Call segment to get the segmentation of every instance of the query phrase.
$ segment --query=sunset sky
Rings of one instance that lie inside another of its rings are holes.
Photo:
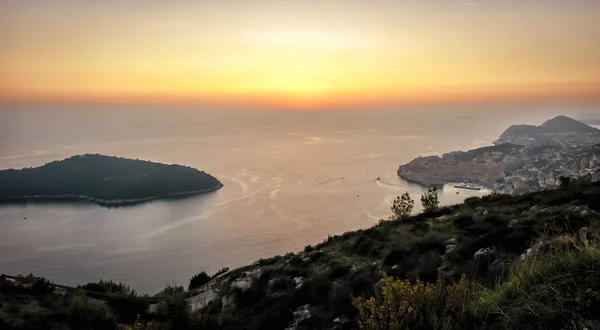
[[[385,0],[242,0],[102,0],[0,0],[0,100],[84,100],[106,102],[190,102],[283,107],[323,107],[355,104],[494,99],[549,98],[600,98],[600,0]]]

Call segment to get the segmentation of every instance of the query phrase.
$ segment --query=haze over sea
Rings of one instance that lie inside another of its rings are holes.
[[[3,105],[0,109],[0,169],[32,167],[77,154],[96,153],[193,166],[215,176],[226,185],[218,192],[174,201],[158,201],[130,207],[106,208],[91,204],[37,204],[0,206],[0,272],[11,274],[30,273],[46,277],[57,283],[70,285],[105,279],[120,281],[143,293],[154,293],[171,283],[187,285],[189,278],[202,270],[212,273],[225,266],[234,267],[250,263],[260,258],[301,250],[305,245],[317,243],[332,235],[370,226],[390,215],[390,206],[395,196],[408,190],[416,201],[424,189],[397,178],[397,166],[416,157],[489,145],[510,124],[525,123],[538,124],[557,114],[573,115],[597,111],[597,104],[555,104],[482,105],[436,106],[409,109],[352,110],[338,111],[207,110],[160,107],[57,105]],[[466,197],[484,195],[484,191],[459,191],[450,187],[441,194],[442,204],[459,203]]]

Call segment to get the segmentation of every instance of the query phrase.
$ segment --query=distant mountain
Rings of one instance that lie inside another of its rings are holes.
[[[600,130],[576,120],[565,116],[558,116],[546,121],[541,126],[529,125],[512,125],[500,135],[499,139],[494,142],[494,144],[510,143],[514,144],[525,145],[550,142],[558,135],[575,135],[593,133],[600,133]]]
[[[195,194],[217,190],[222,187],[221,182],[209,174],[190,167],[178,165],[170,165],[138,160],[98,155],[87,154],[74,156],[60,161],[55,161],[36,168],[27,168],[18,170],[10,169],[0,171],[0,202],[55,201],[76,201],[83,200],[109,206],[133,204],[159,198]]]
[[[571,132],[576,133],[591,133],[598,132],[599,130],[584,123],[568,117],[564,116],[558,116],[554,118],[549,120],[548,120],[541,125],[542,133],[567,133]]]

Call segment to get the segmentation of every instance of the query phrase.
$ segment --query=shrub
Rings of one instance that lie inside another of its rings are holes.
[[[397,280],[384,275],[381,287],[374,297],[368,299],[356,298],[353,302],[358,311],[358,324],[361,329],[375,329],[379,330],[390,329],[429,329],[436,330],[447,329],[460,321],[466,304],[469,298],[469,290],[465,276],[461,277],[460,281],[446,286],[441,279],[432,284],[427,284],[418,280],[413,284],[406,280]]]
[[[229,271],[229,267],[224,267],[222,268],[214,274],[211,278],[215,278],[219,276],[228,272]]]
[[[364,256],[368,256],[375,257],[379,256],[383,249],[384,245],[380,240],[377,240],[371,237],[366,234],[362,234],[356,241],[354,247],[354,252],[360,255]]]
[[[44,295],[50,293],[54,290],[54,288],[49,280],[42,278],[36,278],[31,286],[30,291],[32,295]]]
[[[568,187],[571,183],[571,179],[570,177],[560,176],[559,179],[559,186],[562,188],[564,188]]]
[[[470,206],[474,206],[476,204],[480,201],[481,201],[481,198],[476,196],[472,196],[474,197],[469,197],[464,200],[464,203]]]
[[[408,192],[406,192],[395,199],[391,208],[393,214],[391,218],[395,220],[404,220],[411,216],[412,211],[414,207],[414,200],[410,196]]]
[[[441,256],[434,252],[429,252],[419,258],[419,263],[413,271],[409,272],[406,276],[408,280],[414,281],[418,279],[425,282],[432,283],[437,281],[439,272],[438,269],[442,262]]]
[[[393,250],[386,255],[383,261],[384,265],[391,266],[395,265],[396,264],[407,257],[412,252],[406,249],[395,249],[397,250]]]
[[[342,277],[343,277],[349,273],[350,271],[350,266],[343,264],[338,263],[334,263],[330,266],[329,275],[331,279],[334,279]]]
[[[90,282],[80,287],[83,289],[96,292],[107,293],[119,294],[124,295],[132,294],[132,290],[126,285],[122,283],[117,283],[110,280],[108,281],[101,280],[98,282]]]
[[[158,320],[163,322],[170,326],[170,329],[185,329],[189,323],[190,307],[187,303],[183,295],[177,295],[173,296],[169,296],[164,299],[157,305],[156,316]]]
[[[328,298],[332,283],[331,279],[323,275],[318,275],[307,278],[304,282],[302,286],[297,290],[296,289],[297,301],[301,304],[306,304],[315,305],[322,304]]]
[[[92,330],[96,329],[100,330],[109,329],[116,329],[117,323],[113,316],[110,315],[105,304],[91,301],[86,297],[85,293],[81,292],[71,298],[68,310],[68,322],[71,328],[76,329],[88,329]]]
[[[492,215],[487,215],[484,219],[484,221],[491,224],[491,225],[498,226],[506,225],[507,221],[501,217],[497,215]]]
[[[410,232],[413,233],[422,235],[428,232],[430,227],[430,225],[426,222],[420,222],[413,224],[410,229]]]
[[[190,280],[188,287],[188,290],[192,290],[202,286],[207,283],[211,280],[211,277],[205,272],[203,271],[198,274],[194,275]]]
[[[428,191],[421,196],[421,201],[423,208],[425,212],[430,211],[436,210],[439,206],[439,202],[437,188],[435,187],[432,189],[428,189]]]
[[[416,250],[422,253],[429,251],[436,251],[443,255],[446,249],[446,245],[440,236],[436,234],[428,234],[428,235],[414,243],[414,246]]]
[[[160,329],[159,325],[155,323],[143,321],[138,317],[135,322],[135,323],[131,325],[123,324],[119,324],[118,329],[121,330],[156,330]]]
[[[148,302],[141,299],[135,295],[129,295],[125,296],[121,296],[106,298],[106,303],[111,309],[113,314],[121,323],[125,323],[130,324],[135,322],[138,317],[142,316],[142,318],[146,317],[149,304]]]
[[[165,297],[180,294],[184,292],[184,290],[183,286],[172,285],[168,285],[163,290],[156,294],[156,296],[161,297]]]
[[[453,219],[452,221],[454,226],[459,229],[463,229],[468,227],[474,224],[474,221],[472,215],[467,214],[465,215],[460,215]]]
[[[295,285],[290,278],[284,277],[280,277],[278,278],[272,279],[269,283],[269,291],[272,293],[283,290],[289,290],[294,289]]]

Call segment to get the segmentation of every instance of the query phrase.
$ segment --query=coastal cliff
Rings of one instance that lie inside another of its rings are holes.
[[[406,164],[400,166],[397,172],[399,176],[408,181],[418,183],[427,187],[442,187],[447,183],[455,183],[462,182],[475,184],[489,188],[493,188],[497,180],[504,177],[504,166],[500,165],[495,165],[481,164],[469,162],[461,162],[451,157],[446,157],[431,156],[427,157],[419,157]]]

